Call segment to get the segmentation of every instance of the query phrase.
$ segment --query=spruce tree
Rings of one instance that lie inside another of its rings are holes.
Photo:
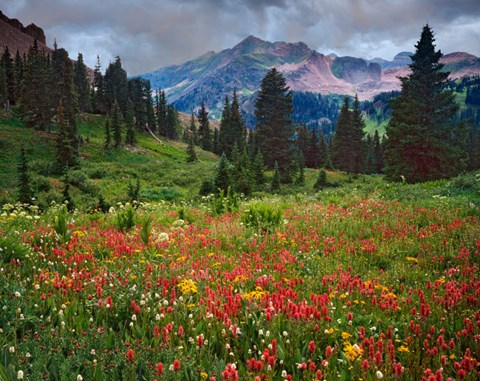
[[[5,72],[6,90],[7,94],[7,98],[10,104],[11,105],[15,105],[16,101],[15,84],[15,73],[14,62],[10,52],[8,46],[6,46],[2,55],[0,59],[0,63],[3,67]]]
[[[260,188],[265,182],[265,175],[264,173],[265,169],[264,162],[262,154],[258,151],[254,157],[251,165],[253,174],[254,183],[257,188]]]
[[[379,174],[383,173],[384,163],[384,157],[383,148],[380,139],[379,135],[378,130],[375,130],[375,132],[373,142],[373,149],[374,165],[375,173]]]
[[[166,137],[167,135],[167,104],[165,92],[163,90],[157,91],[156,100],[156,109],[157,119],[158,131],[160,135]]]
[[[305,166],[305,161],[302,153],[301,152],[298,154],[297,163],[297,169],[298,167],[297,178],[295,179],[295,183],[298,185],[304,185],[305,183],[305,170],[304,172]]]
[[[225,195],[228,191],[228,189],[231,185],[230,164],[225,154],[222,155],[217,165],[217,167],[213,182],[214,189],[216,193],[223,191]]]
[[[435,51],[434,38],[431,28],[426,24],[423,29],[410,65],[411,74],[406,77],[401,78],[401,93],[392,103],[392,116],[386,130],[387,139],[385,144],[386,178],[399,182],[402,178],[411,183],[451,177],[459,173],[464,169],[465,155],[462,149],[464,137],[458,126],[451,121],[458,109],[452,91],[444,89],[449,73],[442,70],[444,65],[438,62],[442,56],[441,50]]]
[[[306,125],[301,122],[300,123],[298,127],[297,125],[296,132],[296,150],[302,154],[304,158],[308,157],[309,139],[309,134]]]
[[[178,131],[179,121],[178,112],[174,107],[174,106],[170,104],[167,108],[166,129],[166,137],[171,140],[175,140],[178,139]]]
[[[65,111],[62,100],[58,107],[56,118],[57,133],[56,148],[56,158],[57,168],[60,170],[68,170],[68,168],[74,167],[78,164],[77,160],[78,156],[76,151],[74,139],[72,137],[71,126]]]
[[[323,167],[327,165],[328,157],[328,148],[323,131],[320,128],[319,132],[318,151],[318,165],[319,167]]]
[[[110,118],[107,117],[105,121],[105,127],[104,132],[105,130],[104,148],[106,149],[110,148],[111,140],[110,120]]]
[[[116,102],[122,115],[125,116],[128,104],[128,83],[126,71],[122,68],[121,59],[117,56],[114,62],[109,64],[104,77],[104,87],[106,104],[111,107]]]
[[[202,100],[201,108],[199,113],[197,117],[199,123],[198,134],[199,144],[201,148],[205,150],[210,151],[212,147],[211,133],[208,116],[204,102]]]
[[[106,114],[107,110],[105,95],[105,87],[104,78],[101,72],[101,68],[100,59],[97,54],[97,62],[94,69],[94,74],[92,90],[91,99],[93,112],[95,113]]]
[[[188,135],[187,155],[187,157],[186,162],[194,162],[198,160],[197,154],[196,153],[194,141],[193,137],[193,133],[190,132]]]
[[[45,55],[38,50],[36,39],[33,46],[29,50],[25,66],[24,76],[21,87],[19,101],[18,99],[20,117],[26,126],[32,128],[43,131],[49,131],[52,117],[52,105],[50,65]],[[54,112],[57,109],[53,108]]]
[[[17,50],[15,57],[15,64],[14,62],[15,68],[15,99],[18,100],[20,96],[21,91],[21,87],[24,75],[24,61],[21,56],[19,52],[19,50]]]
[[[213,130],[212,145],[212,152],[218,155],[220,155],[220,151],[219,136],[219,130],[218,128],[214,128]]]
[[[264,158],[266,166],[271,169],[277,161],[281,175],[282,181],[287,182],[291,181],[291,175],[290,171],[293,158],[292,144],[291,139],[293,135],[293,123],[291,119],[291,115],[293,111],[293,100],[292,93],[286,83],[286,81],[282,74],[274,68],[266,73],[261,83],[260,93],[255,103],[256,129],[256,139],[258,146]]]
[[[317,135],[313,129],[309,135],[307,146],[305,154],[305,166],[309,168],[318,168],[320,160],[319,157],[320,153],[319,143]]]
[[[121,120],[120,111],[117,102],[114,102],[112,109],[111,125],[111,129],[113,130],[114,148],[118,148],[121,146],[122,140],[122,124]]]
[[[363,130],[365,125],[363,119],[359,106],[358,98],[356,95],[353,106],[353,112],[349,108],[349,100],[346,96],[343,103],[337,123],[333,145],[333,162],[336,168],[351,173],[359,173],[363,171],[364,145],[363,138],[364,134]]]
[[[350,132],[352,128],[352,115],[349,109],[349,98],[345,96],[343,105],[342,107],[337,122],[332,149],[332,162],[337,169],[349,172],[353,172],[353,168],[354,164],[351,149]]]
[[[28,162],[23,144],[21,147],[19,160],[18,165],[18,201],[27,204],[31,204],[32,202],[33,193],[31,187],[31,183],[28,165]]]
[[[7,97],[7,87],[6,76],[4,66],[3,64],[0,64],[0,108],[2,108],[7,105],[6,104],[8,98]]]
[[[81,112],[91,112],[92,108],[91,106],[90,93],[90,87],[87,75],[87,71],[83,59],[83,55],[79,52],[76,62],[74,66],[75,78],[74,77],[75,86],[78,97],[78,105]]]
[[[364,163],[365,147],[364,140],[365,131],[364,133],[365,124],[362,113],[360,109],[360,105],[357,94],[355,97],[353,104],[352,119],[351,141],[351,145],[353,161],[353,173],[360,173],[364,171]]]
[[[281,181],[280,177],[281,177],[278,164],[275,160],[273,171],[273,174],[271,184],[271,192],[275,193],[279,191],[280,189],[280,185]]]
[[[130,105],[127,110],[126,116],[124,119],[125,127],[126,131],[125,140],[125,144],[131,146],[135,146],[136,142],[135,133],[135,123],[133,111],[132,106]]]
[[[323,168],[321,169],[320,170],[318,176],[314,185],[314,189],[318,191],[319,190],[323,189],[327,184],[327,176],[326,172]]]
[[[232,136],[234,145],[236,143],[240,151],[242,151],[246,144],[246,126],[241,113],[239,102],[236,90],[234,90],[232,100],[230,111],[230,129]]]
[[[231,127],[230,108],[230,104],[229,97],[226,95],[225,100],[224,109],[223,109],[221,118],[219,134],[219,152],[226,154],[228,158],[231,158],[231,151],[233,147],[233,137],[231,134]]]

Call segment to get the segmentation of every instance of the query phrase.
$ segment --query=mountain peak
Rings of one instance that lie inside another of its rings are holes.
[[[247,37],[232,48],[232,50],[240,52],[242,54],[244,54],[252,52],[267,45],[269,46],[272,43],[270,43],[250,34],[248,37]]]

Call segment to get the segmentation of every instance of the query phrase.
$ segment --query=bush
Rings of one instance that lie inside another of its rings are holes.
[[[238,211],[240,199],[239,197],[229,186],[225,195],[224,190],[219,190],[219,193],[214,195],[211,201],[211,207],[212,211],[215,215],[219,215],[223,214],[227,212],[233,212]]]
[[[36,175],[38,176],[33,176],[32,181],[32,188],[34,192],[34,194],[37,194],[41,192],[46,192],[50,191],[52,187],[49,178],[46,177],[41,175]]]
[[[283,210],[279,208],[263,203],[259,203],[255,204],[252,204],[250,208],[243,213],[242,222],[248,227],[256,230],[265,231],[270,231],[274,229],[279,226],[283,221]]]
[[[124,208],[120,209],[117,213],[115,217],[115,224],[116,228],[120,231],[124,231],[124,232],[129,230],[133,227],[135,226],[135,213],[134,209],[131,204],[127,203]]]
[[[90,179],[100,179],[104,178],[107,174],[107,170],[101,167],[100,167],[98,168],[93,168],[93,169],[89,171],[88,175]]]
[[[208,180],[204,180],[200,188],[199,193],[200,196],[207,196],[215,193],[215,189],[213,184],[212,181]]]

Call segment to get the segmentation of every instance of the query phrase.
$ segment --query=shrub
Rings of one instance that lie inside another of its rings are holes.
[[[123,231],[127,231],[131,229],[131,228],[135,226],[135,213],[134,209],[130,203],[127,203],[124,208],[120,209],[117,213],[115,217],[115,225],[118,230]]]
[[[248,227],[256,230],[265,231],[270,231],[279,226],[283,221],[283,210],[265,203],[259,203],[255,204],[252,204],[250,208],[243,213],[242,222]]]
[[[58,212],[54,215],[53,222],[53,227],[57,235],[58,241],[63,244],[69,242],[71,237],[69,233],[67,219],[68,213],[66,205],[63,205]]]

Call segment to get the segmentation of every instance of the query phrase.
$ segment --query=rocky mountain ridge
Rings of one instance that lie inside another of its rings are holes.
[[[226,49],[219,52],[209,52],[184,64],[165,67],[139,76],[150,80],[153,89],[164,89],[170,102],[174,103],[180,110],[189,112],[196,108],[203,100],[214,116],[219,116],[225,96],[231,94],[235,88],[245,103],[258,89],[261,80],[269,68],[275,67],[284,74],[290,87],[295,91],[319,93],[324,95],[333,94],[358,95],[361,100],[370,99],[379,93],[400,89],[399,76],[405,76],[409,73],[410,52],[402,52],[396,55],[392,61],[377,58],[370,60],[353,57],[339,57],[333,54],[325,55],[309,48],[304,42],[290,43],[265,41],[254,36],[249,36],[231,49]],[[480,74],[480,58],[467,53],[458,52],[445,55],[442,59],[446,70],[451,71],[451,78],[458,78],[468,75]]]

